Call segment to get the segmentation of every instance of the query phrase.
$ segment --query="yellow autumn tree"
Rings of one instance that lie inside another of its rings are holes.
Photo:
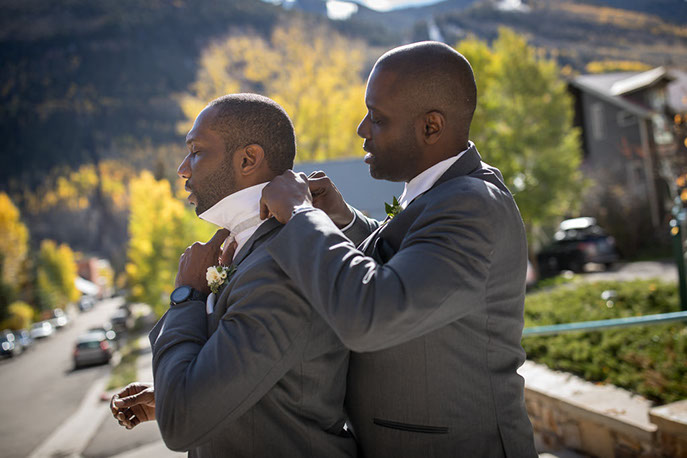
[[[36,299],[39,310],[47,310],[64,307],[69,303],[77,300],[80,294],[75,285],[75,280],[77,276],[77,267],[74,253],[67,244],[59,244],[51,240],[42,240],[36,263]]]
[[[185,207],[182,201],[174,196],[169,182],[165,180],[156,180],[151,173],[145,171],[130,182],[130,192],[131,210],[129,220],[129,232],[130,238],[127,253],[126,271],[131,300],[147,303],[154,306],[159,316],[169,303],[169,295],[173,289],[180,256],[186,248],[194,242],[208,240],[214,232],[213,226],[200,220],[191,209]]]
[[[188,131],[194,119],[210,100],[229,93],[254,92],[268,96],[282,105],[292,118],[298,138],[298,161],[321,161],[327,159],[362,155],[361,142],[356,133],[356,127],[365,114],[364,99],[365,83],[361,75],[365,53],[362,43],[349,40],[322,25],[313,26],[302,20],[294,20],[275,28],[269,40],[252,33],[233,35],[208,47],[200,58],[200,70],[188,93],[180,96],[180,105],[188,121],[179,124],[180,133]]]
[[[0,193],[0,259],[2,276],[0,281],[10,285],[14,285],[18,284],[24,260],[26,259],[28,244],[28,231],[25,225],[21,221],[19,211],[6,193]]]
[[[503,27],[491,45],[474,38],[463,40],[455,47],[472,63],[478,90],[477,107],[470,130],[470,136],[487,162],[499,168],[502,172],[506,183],[514,194],[527,228],[530,242],[537,242],[543,228],[557,224],[564,214],[574,209],[584,184],[579,168],[582,158],[579,131],[573,124],[573,101],[555,62],[540,55],[534,47],[528,44],[526,38]]]
[[[11,313],[8,308],[14,297],[18,286],[24,276],[24,269],[28,246],[28,231],[20,218],[20,212],[6,193],[0,193],[0,321],[4,320]]]

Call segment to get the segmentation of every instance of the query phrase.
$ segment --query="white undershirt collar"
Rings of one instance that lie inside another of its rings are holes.
[[[239,191],[229,195],[198,216],[202,219],[230,231],[230,239],[237,241],[237,247],[233,255],[237,255],[245,243],[255,232],[264,221],[260,219],[259,206],[262,190],[268,183],[266,182]],[[213,313],[217,294],[211,292],[206,301],[206,314]]]
[[[437,163],[422,172],[405,184],[404,192],[399,199],[399,203],[403,209],[418,196],[430,189],[443,174],[474,145],[470,140],[467,149],[454,156]]]
[[[232,238],[237,242],[236,255],[245,243],[263,222],[260,218],[259,211],[259,204],[263,188],[269,183],[265,182],[241,190],[229,195],[198,216],[202,219],[230,231],[230,238]]]

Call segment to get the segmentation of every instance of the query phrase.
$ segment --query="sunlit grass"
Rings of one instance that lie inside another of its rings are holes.
[[[113,368],[106,389],[107,391],[123,387],[137,380],[137,361],[139,354],[140,347],[138,342],[138,338],[136,338],[127,343],[121,350],[121,358],[118,364]]]

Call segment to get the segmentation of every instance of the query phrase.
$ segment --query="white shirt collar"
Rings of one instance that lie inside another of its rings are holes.
[[[437,163],[422,172],[405,184],[404,192],[399,199],[399,203],[403,209],[418,196],[430,189],[445,172],[473,146],[473,142],[469,142],[467,149],[454,156]]]
[[[229,236],[237,241],[236,255],[245,243],[254,233],[263,222],[260,218],[259,211],[259,204],[263,188],[269,183],[266,182],[240,190],[224,198],[203,213],[199,215],[200,218],[211,223],[229,230],[231,234]]]

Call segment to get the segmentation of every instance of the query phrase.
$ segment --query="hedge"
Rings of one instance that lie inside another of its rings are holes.
[[[649,325],[585,332],[575,332],[543,337],[525,337],[522,342],[529,359],[545,364],[551,368],[566,371],[580,376],[591,382],[608,383],[627,389],[662,404],[687,398],[687,321],[665,324]],[[525,327],[665,313],[679,311],[679,299],[676,284],[659,281],[635,281],[631,282],[602,282],[590,284],[563,285],[551,290],[529,294],[526,299],[525,312]]]

